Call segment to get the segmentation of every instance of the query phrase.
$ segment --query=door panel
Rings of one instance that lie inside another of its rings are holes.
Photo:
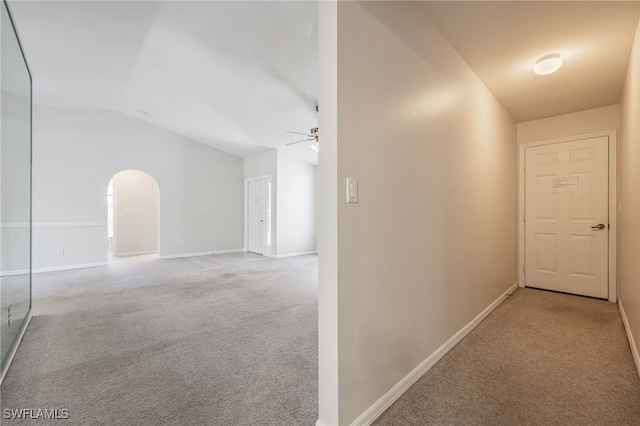
[[[551,234],[537,233],[535,236],[536,240],[536,270],[557,273],[557,249],[558,243],[556,234]]]
[[[543,195],[552,191],[552,176],[536,176],[536,195],[537,205],[535,218],[539,221],[546,221],[555,222],[557,219],[557,202],[555,197],[546,197]]]
[[[608,298],[608,137],[601,137],[569,142],[532,147],[525,150],[525,282],[527,286],[603,298]],[[605,224],[605,229],[593,229],[599,224]]]
[[[580,177],[580,192],[574,193],[570,199],[570,220],[574,222],[580,221],[593,222],[596,218],[594,213],[598,210],[596,205],[597,197],[591,196],[596,189],[594,181],[595,177],[594,173],[588,172],[590,173],[575,173],[574,176]]]

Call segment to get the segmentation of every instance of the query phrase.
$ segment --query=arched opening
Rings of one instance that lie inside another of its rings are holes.
[[[109,183],[107,194],[108,215],[107,238],[109,256],[128,256],[158,253],[159,249],[159,188],[155,179],[148,174],[138,170],[124,170],[113,176]]]

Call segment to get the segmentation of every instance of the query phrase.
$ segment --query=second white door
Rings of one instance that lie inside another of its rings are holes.
[[[248,181],[248,251],[259,254],[264,254],[265,240],[265,181],[262,179]]]
[[[608,298],[608,234],[609,230],[608,209],[609,142],[607,136],[561,143],[537,146],[525,149],[525,286],[602,298]]]

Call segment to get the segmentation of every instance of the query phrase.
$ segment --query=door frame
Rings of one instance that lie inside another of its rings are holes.
[[[272,257],[272,251],[273,241],[269,241],[273,239],[273,203],[270,197],[273,192],[273,187],[271,193],[268,190],[268,185],[272,183],[272,175],[264,175],[262,176],[246,179],[245,178],[244,189],[244,251],[248,253],[249,243],[249,183],[257,181],[263,181],[264,187],[264,209],[265,213],[264,230],[265,240],[263,248],[263,256]]]
[[[519,145],[518,162],[518,277],[519,287],[525,287],[525,275],[524,271],[525,259],[525,224],[524,220],[525,208],[525,176],[524,165],[526,148],[543,145],[555,144],[606,136],[609,141],[609,202],[608,211],[609,215],[608,264],[608,300],[617,304],[617,214],[618,210],[617,199],[617,134],[616,130],[606,131],[525,143]]]

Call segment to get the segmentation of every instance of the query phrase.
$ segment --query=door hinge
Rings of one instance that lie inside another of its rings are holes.
[[[522,269],[523,269],[523,273],[526,273],[526,266],[524,263]]]
[[[527,214],[523,213],[523,221],[527,222],[526,221],[526,215]]]

